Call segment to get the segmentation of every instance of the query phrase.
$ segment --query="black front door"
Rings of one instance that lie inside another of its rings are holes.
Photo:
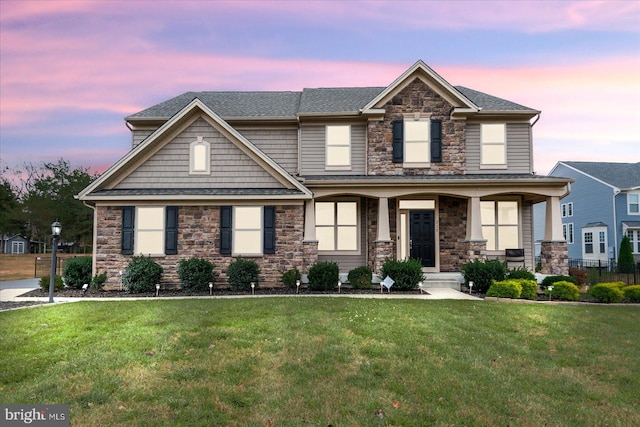
[[[423,267],[435,267],[435,240],[434,236],[435,232],[434,215],[434,210],[410,210],[410,257],[414,259],[421,259]]]

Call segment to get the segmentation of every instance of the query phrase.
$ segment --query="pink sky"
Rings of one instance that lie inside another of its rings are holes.
[[[535,170],[545,175],[558,160],[640,161],[640,2],[623,1],[461,2],[217,2],[19,1],[7,0],[0,2],[0,154],[3,164],[12,165],[27,161],[52,161],[61,157],[76,164],[102,171],[128,151],[130,141],[123,117],[189,90],[299,90],[306,87],[356,86],[386,86],[420,58],[452,84],[468,87],[544,111],[534,130]]]

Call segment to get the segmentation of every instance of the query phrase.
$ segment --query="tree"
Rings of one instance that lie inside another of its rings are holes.
[[[20,207],[18,199],[8,179],[3,176],[0,179],[0,235],[7,234],[17,234],[23,231],[19,217]]]
[[[633,273],[635,260],[633,256],[631,243],[629,237],[625,235],[621,241],[618,260],[618,264],[617,269],[619,273]]]

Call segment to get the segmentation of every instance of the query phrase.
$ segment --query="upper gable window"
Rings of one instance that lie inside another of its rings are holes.
[[[395,120],[392,124],[392,161],[395,163],[402,163],[404,167],[429,167],[431,162],[442,162],[442,122],[439,120],[432,120],[417,113],[414,115],[409,115],[402,120]]]
[[[430,163],[430,154],[429,149],[430,141],[429,137],[430,129],[430,120],[404,120],[404,140],[405,144],[404,157],[404,163]]]
[[[210,142],[204,141],[202,136],[198,136],[196,141],[193,141],[190,145],[190,174],[210,174]]]
[[[627,196],[627,210],[628,214],[633,215],[639,215],[640,213],[640,193],[628,193]]]
[[[326,128],[326,168],[329,169],[340,170],[351,169],[351,127],[348,125],[328,125]]]
[[[506,124],[481,124],[481,165],[495,167],[495,166],[502,167],[506,166]]]

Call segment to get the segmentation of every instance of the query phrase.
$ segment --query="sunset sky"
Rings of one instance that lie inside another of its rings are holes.
[[[544,175],[560,160],[640,162],[640,1],[179,1],[27,1],[1,0],[0,5],[0,157],[2,165],[11,167],[27,162],[68,160],[74,165],[102,172],[126,153],[132,144],[123,117],[187,91],[286,90],[298,91],[306,87],[386,86],[420,58],[449,82],[495,95],[543,111],[534,129],[535,171]]]

